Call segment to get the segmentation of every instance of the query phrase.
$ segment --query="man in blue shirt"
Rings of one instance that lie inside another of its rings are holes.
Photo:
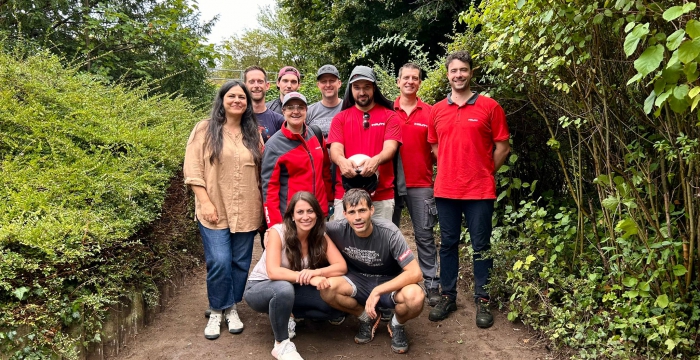
[[[244,72],[244,83],[251,94],[254,113],[259,125],[259,130],[265,143],[275,132],[279,131],[283,124],[284,120],[283,116],[267,108],[265,101],[265,96],[270,86],[264,69],[259,66],[250,66]]]

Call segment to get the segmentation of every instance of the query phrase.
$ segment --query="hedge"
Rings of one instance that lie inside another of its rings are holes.
[[[157,298],[155,282],[173,268],[167,258],[175,251],[161,246],[180,246],[187,251],[187,243],[149,244],[149,234],[144,229],[158,218],[172,177],[179,172],[189,131],[202,114],[197,114],[186,100],[150,97],[145,88],[135,90],[108,84],[93,76],[62,66],[60,59],[45,53],[27,55],[4,50],[0,58],[0,353],[16,358],[77,357],[81,346],[99,340],[101,323],[110,305],[115,304],[126,288],[142,288],[146,285],[146,299]],[[195,256],[185,254],[181,261],[194,261]],[[81,332],[68,331],[79,323]]]

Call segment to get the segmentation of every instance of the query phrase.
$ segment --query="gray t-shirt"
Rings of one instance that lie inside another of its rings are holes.
[[[326,226],[326,233],[341,252],[348,266],[348,271],[369,277],[397,276],[402,272],[404,267],[414,260],[414,256],[400,230],[390,221],[383,219],[372,219],[374,229],[368,238],[362,238],[357,235],[346,219],[341,220],[328,222]]]
[[[331,122],[334,116],[341,111],[342,101],[335,107],[327,107],[319,101],[309,106],[307,113],[307,119],[306,121],[307,125],[314,125],[318,126],[322,131],[324,138],[327,138],[329,131]]]

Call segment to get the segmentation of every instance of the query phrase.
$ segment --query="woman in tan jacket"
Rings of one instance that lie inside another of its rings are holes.
[[[229,332],[236,334],[242,332],[244,327],[238,315],[236,304],[241,302],[252,257],[253,239],[262,222],[262,205],[259,187],[259,177],[263,143],[253,112],[251,94],[240,81],[229,81],[220,88],[214,101],[210,119],[199,122],[190,135],[186,149],[184,169],[185,184],[189,185],[195,194],[196,216],[202,238],[207,268],[207,290],[211,314],[204,332],[207,339],[219,338],[221,321],[225,319],[228,324]]]

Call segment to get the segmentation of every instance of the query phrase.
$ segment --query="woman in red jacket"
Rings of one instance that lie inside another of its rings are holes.
[[[333,199],[330,177],[330,161],[323,136],[317,136],[313,130],[305,125],[307,110],[307,102],[305,96],[297,92],[292,92],[284,96],[282,103],[282,109],[285,122],[281,129],[270,138],[266,144],[262,162],[262,190],[264,211],[268,227],[282,222],[282,216],[285,212],[291,198],[297,191],[307,191],[313,194],[319,202],[325,215],[328,216],[328,199]]]

